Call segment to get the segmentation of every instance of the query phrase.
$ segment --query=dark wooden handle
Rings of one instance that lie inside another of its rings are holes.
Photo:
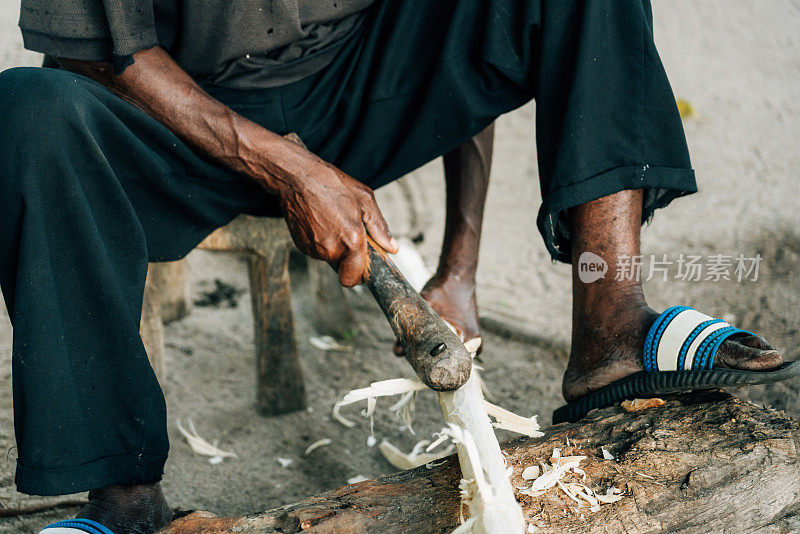
[[[364,281],[384,313],[404,352],[406,358],[422,381],[430,388],[440,391],[454,390],[462,386],[471,374],[472,358],[459,338],[406,280],[381,247],[368,238],[369,265]]]
[[[457,389],[467,382],[471,372],[472,358],[457,335],[451,330],[431,307],[405,279],[380,246],[368,237],[368,269],[364,276],[364,281],[381,308],[402,348],[405,356],[420,379],[429,387],[439,392]],[[290,132],[284,138],[306,148],[300,137]]]

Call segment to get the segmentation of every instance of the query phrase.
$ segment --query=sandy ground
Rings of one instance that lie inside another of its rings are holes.
[[[732,316],[740,327],[761,333],[795,360],[800,354],[800,273],[800,201],[797,194],[800,154],[800,7],[797,1],[749,2],[683,0],[655,3],[655,37],[677,96],[692,103],[696,115],[684,123],[701,192],[659,212],[644,233],[644,256],[667,254],[673,261],[679,254],[763,256],[757,282],[650,280],[645,286],[652,306],[661,308],[676,303],[690,304],[710,314]],[[309,392],[310,411],[263,419],[254,412],[254,379],[249,297],[244,293],[234,308],[196,307],[190,317],[167,326],[166,392],[172,449],[163,486],[172,505],[184,509],[207,509],[219,514],[241,514],[264,509],[344,484],[355,475],[372,477],[393,471],[374,448],[367,448],[368,423],[348,430],[330,420],[330,407],[344,392],[375,380],[410,375],[406,363],[390,355],[391,331],[367,295],[348,294],[356,313],[351,353],[326,353],[308,344],[312,333],[307,278],[301,264],[292,271],[299,346]],[[533,131],[534,107],[530,105],[499,119],[479,278],[479,298],[482,314],[533,332],[546,343],[535,345],[513,342],[488,332],[484,355],[486,381],[501,405],[524,414],[538,413],[545,423],[560,402],[560,379],[569,338],[570,283],[568,266],[551,263],[536,231],[535,218],[539,203]],[[395,234],[409,236],[424,232],[420,250],[429,265],[435,265],[443,223],[443,189],[440,162],[435,162],[377,193]],[[11,325],[4,310],[0,309],[0,451],[0,508],[40,501],[16,493],[13,484],[15,458],[10,372]],[[233,256],[194,252],[189,258],[194,288],[199,291],[218,279],[246,291],[245,264]],[[23,50],[16,26],[17,6],[6,2],[0,6],[0,68],[37,63],[40,58]],[[175,428],[177,419],[191,417],[202,435],[237,453],[238,458],[214,465],[192,453]],[[745,397],[800,415],[799,384],[795,382],[738,392]],[[69,516],[75,510],[63,509],[54,512],[0,521],[0,532],[32,532],[50,520]],[[423,437],[442,425],[433,394],[422,394],[417,404],[416,432]],[[400,423],[387,414],[385,401],[375,421],[375,433],[407,447],[417,439],[399,431]],[[334,443],[304,458],[302,451],[310,443],[328,436]],[[277,457],[292,458],[293,464],[282,468]]]

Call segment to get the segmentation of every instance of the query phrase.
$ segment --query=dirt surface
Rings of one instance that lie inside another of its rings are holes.
[[[800,356],[800,235],[800,200],[797,194],[800,153],[800,6],[789,0],[764,3],[678,0],[655,4],[655,38],[677,96],[690,102],[696,114],[684,122],[701,191],[659,212],[644,233],[644,254],[675,259],[679,254],[763,256],[757,281],[675,281],[673,264],[668,281],[653,279],[645,285],[651,305],[658,308],[685,303],[765,336],[794,360]],[[189,317],[167,326],[166,391],[172,447],[163,486],[172,505],[182,509],[205,509],[220,514],[241,514],[262,510],[345,484],[354,475],[372,477],[394,471],[374,448],[367,447],[368,422],[348,430],[329,418],[332,404],[347,391],[375,380],[412,375],[406,362],[391,355],[392,333],[369,295],[348,292],[356,315],[350,353],[323,352],[308,343],[313,332],[307,278],[301,261],[292,272],[299,347],[307,383],[311,411],[263,419],[254,412],[255,381],[249,299],[245,264],[234,256],[197,251],[189,256],[195,298],[214,289],[218,278],[229,289],[217,305],[196,307]],[[546,343],[526,344],[486,333],[484,354],[485,380],[500,405],[525,415],[537,413],[545,424],[561,401],[559,386],[570,329],[570,279],[568,266],[551,263],[536,230],[535,221],[539,200],[533,128],[534,108],[531,104],[499,120],[479,276],[479,302],[486,317],[532,332]],[[423,234],[420,250],[429,265],[435,265],[442,232],[444,194],[440,162],[434,162],[377,193],[394,233],[408,238]],[[18,494],[13,485],[15,459],[11,393],[11,325],[0,307],[0,452],[0,507],[5,508],[43,501]],[[380,402],[374,428],[378,439],[386,437],[405,449],[442,426],[435,395],[423,392],[418,399],[414,437],[398,429],[402,425],[387,412],[390,401]],[[16,26],[18,3],[0,5],[0,68],[38,64],[39,56],[23,51]],[[215,465],[193,454],[176,429],[176,421],[192,418],[202,436],[239,455]],[[735,393],[800,416],[798,381]],[[70,516],[74,508],[0,521],[0,532],[34,532],[49,521]],[[303,457],[305,446],[327,436],[333,443]],[[279,457],[293,460],[286,468],[277,461]],[[358,407],[346,411],[357,418]]]

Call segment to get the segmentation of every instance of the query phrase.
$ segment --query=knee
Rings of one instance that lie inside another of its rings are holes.
[[[75,77],[65,72],[47,68],[35,67],[17,67],[0,72],[0,138],[15,143],[21,143],[26,145],[46,143],[49,136],[55,134],[59,125],[68,121],[69,117],[75,115],[77,108],[77,101],[74,97],[74,85]]]
[[[65,141],[79,132],[81,117],[81,99],[76,81],[77,77],[69,73],[47,68],[13,68],[0,73],[0,152],[0,196],[34,190],[45,190],[52,185],[49,181],[59,179],[56,173],[43,171],[45,165],[50,166],[59,164],[59,158],[66,157],[63,148]]]
[[[0,110],[4,116],[15,115],[28,115],[33,111],[41,106],[45,106],[48,99],[58,94],[56,76],[56,70],[37,67],[16,67],[0,72]]]

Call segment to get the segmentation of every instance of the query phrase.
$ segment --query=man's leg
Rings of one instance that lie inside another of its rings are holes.
[[[640,232],[643,190],[626,190],[571,209],[569,215],[572,239],[573,321],[571,356],[563,381],[563,393],[567,401],[573,401],[614,381],[639,371],[643,371],[642,354],[645,338],[658,313],[649,307],[645,300],[641,282],[637,280],[617,280],[611,275],[590,283],[583,283],[578,276],[578,259],[583,252],[591,252],[600,256],[611,265],[616,264],[615,258],[640,255]],[[781,354],[760,337],[748,336],[727,340],[720,346],[713,366],[756,371],[776,368],[782,361]]]
[[[447,198],[446,207],[446,221],[441,253],[436,272],[423,288],[421,294],[439,315],[449,321],[465,341],[480,336],[476,295],[476,276],[484,208],[487,194],[493,149],[494,129],[493,124],[463,144],[443,156]],[[402,348],[395,342],[394,351],[397,355],[402,354]]]
[[[585,231],[587,226],[570,224],[570,210],[626,191],[642,190],[627,236],[638,235],[640,225],[676,198],[697,191],[696,184],[675,99],[653,40],[651,4],[646,0],[483,2],[476,0],[430,2],[412,1],[377,3],[366,35],[345,46],[330,67],[311,80],[287,88],[288,121],[314,151],[374,189],[463,144],[498,116],[536,99],[536,140],[542,203],[536,223],[553,260],[570,262],[575,231]],[[461,309],[450,318],[472,316],[462,298],[438,307]],[[638,339],[638,326],[620,321]],[[458,249],[445,244],[445,256]],[[408,35],[421,36],[409,45]],[[603,239],[604,229],[594,227]]]
[[[16,440],[18,447],[17,487],[22,493],[53,495],[90,490],[90,505],[81,513],[104,523],[116,532],[151,531],[168,519],[169,510],[156,483],[161,477],[168,450],[164,399],[138,334],[143,291],[148,259],[173,259],[187,253],[205,234],[263,199],[263,190],[243,179],[213,170],[159,123],[90,80],[67,72],[27,68],[0,73],[0,243],[0,283],[14,330],[12,359]],[[211,177],[197,178],[206,169]]]
[[[446,204],[446,221],[443,242],[437,271],[422,291],[422,295],[440,315],[451,322],[466,341],[480,336],[476,298],[475,283],[484,210],[490,175],[495,125],[491,125],[458,148],[444,155],[444,167],[447,199]]]

